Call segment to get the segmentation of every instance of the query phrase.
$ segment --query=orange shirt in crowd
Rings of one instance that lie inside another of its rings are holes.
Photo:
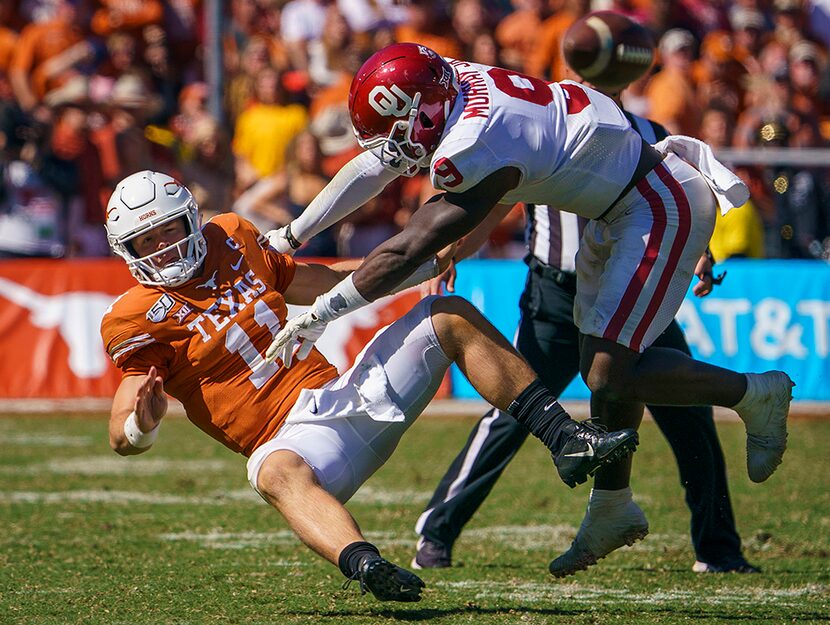
[[[538,43],[535,47],[534,52],[529,56],[525,69],[526,73],[553,81],[560,81],[567,77],[565,60],[562,51],[562,40],[566,31],[580,17],[569,10],[562,10],[544,21],[538,29]]]
[[[430,48],[441,56],[453,58],[457,59],[461,57],[462,51],[458,43],[450,38],[419,31],[404,23],[396,29],[396,40],[400,42],[411,42],[421,44]]]
[[[318,91],[311,100],[309,111],[312,123],[328,109],[334,108],[344,110],[347,116],[348,97],[352,80],[352,75],[346,72],[342,72],[337,82]],[[359,154],[363,150],[356,143],[337,153],[325,153],[322,159],[321,168],[326,176],[332,177],[350,160]],[[347,132],[351,133],[351,127]]]
[[[202,228],[208,249],[200,275],[176,289],[165,290],[137,284],[118,299],[102,320],[101,333],[107,352],[124,375],[145,375],[153,365],[164,380],[165,391],[182,403],[189,419],[199,428],[234,451],[247,455],[274,436],[285,420],[303,388],[318,388],[337,376],[337,370],[314,348],[306,360],[297,361],[291,368],[265,362],[262,356],[288,315],[283,294],[294,278],[296,262],[289,256],[276,253],[252,225],[231,212],[216,216]]]
[[[507,64],[516,69],[526,70],[526,59],[530,58],[539,40],[539,32],[542,22],[538,15],[534,11],[518,10],[508,15],[500,21],[495,30],[495,39],[502,49],[502,56]]]
[[[151,24],[160,24],[163,18],[163,4],[157,0],[101,0],[102,7],[94,12],[91,23],[91,29],[96,35],[107,36],[117,31],[138,29]]]
[[[673,134],[682,134],[690,136],[698,136],[699,130],[700,112],[697,105],[696,94],[694,87],[689,78],[681,72],[669,68],[665,68],[651,78],[646,88],[645,94],[649,104],[649,118],[663,125]]]
[[[309,110],[310,118],[313,120],[325,109],[332,106],[347,105],[352,80],[353,76],[346,72],[341,72],[337,81],[330,85],[319,90],[311,99]]]
[[[33,23],[26,26],[21,32],[17,40],[9,68],[10,72],[20,72],[29,76],[29,82],[36,96],[41,99],[49,89],[57,85],[61,77],[57,76],[50,78],[44,70],[44,63],[64,52],[74,45],[84,40],[83,34],[78,28],[60,21],[50,21],[41,23]]]
[[[0,27],[0,72],[7,72],[14,51],[17,38],[17,34],[13,31],[4,27]]]

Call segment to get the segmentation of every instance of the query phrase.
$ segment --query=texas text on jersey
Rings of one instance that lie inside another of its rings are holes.
[[[455,101],[443,136],[433,156],[430,167],[431,182],[437,188],[456,193],[466,191],[500,168],[515,167],[522,173],[519,184],[505,195],[501,202],[554,203],[557,207],[587,218],[595,218],[611,205],[630,181],[637,167],[642,148],[642,140],[612,99],[594,90],[572,82],[550,83],[505,69],[447,59],[457,75],[462,96]]]
[[[231,213],[213,218],[203,229],[208,251],[200,274],[176,289],[139,285],[126,292],[109,308],[102,321],[102,334],[107,352],[124,375],[146,374],[155,365],[164,381],[166,391],[183,404],[190,421],[231,449],[249,456],[260,444],[274,437],[303,388],[318,388],[338,375],[335,368],[315,349],[308,358],[287,369],[275,363],[266,363],[262,354],[286,319],[287,309],[282,294],[294,278],[295,264],[291,257],[274,252],[251,224]]]

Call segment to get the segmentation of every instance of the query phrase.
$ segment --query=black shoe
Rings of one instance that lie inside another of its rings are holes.
[[[386,601],[416,602],[421,600],[420,592],[426,585],[419,577],[409,571],[403,569],[379,556],[365,558],[353,579],[359,580],[361,594],[372,593],[377,600]],[[348,580],[343,588],[347,587],[352,580]]]
[[[445,568],[452,567],[451,552],[451,548],[439,543],[433,542],[423,537],[418,540],[416,554],[411,563],[412,568],[416,569],[422,569]]]
[[[724,561],[716,564],[704,562],[699,560],[694,563],[692,570],[697,573],[729,573],[750,574],[761,573],[761,569],[749,563],[741,557],[737,559]]]
[[[638,443],[638,433],[632,429],[608,432],[593,423],[572,421],[563,425],[564,442],[557,452],[551,453],[561,479],[571,488],[584,482],[602,466],[623,458],[634,452]]]

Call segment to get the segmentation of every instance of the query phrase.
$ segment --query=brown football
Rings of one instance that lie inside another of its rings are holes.
[[[620,13],[612,11],[598,11],[589,14],[576,21],[566,32],[563,41],[563,51],[566,62],[578,74],[587,81],[602,89],[621,89],[645,74],[653,63],[655,44],[652,36],[646,28]]]

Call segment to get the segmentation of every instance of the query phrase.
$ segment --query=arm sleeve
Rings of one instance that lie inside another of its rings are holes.
[[[309,205],[301,215],[291,223],[291,232],[299,241],[304,242],[347,216],[376,196],[393,180],[398,177],[397,173],[386,169],[375,155],[368,151],[362,153],[347,163]]]

